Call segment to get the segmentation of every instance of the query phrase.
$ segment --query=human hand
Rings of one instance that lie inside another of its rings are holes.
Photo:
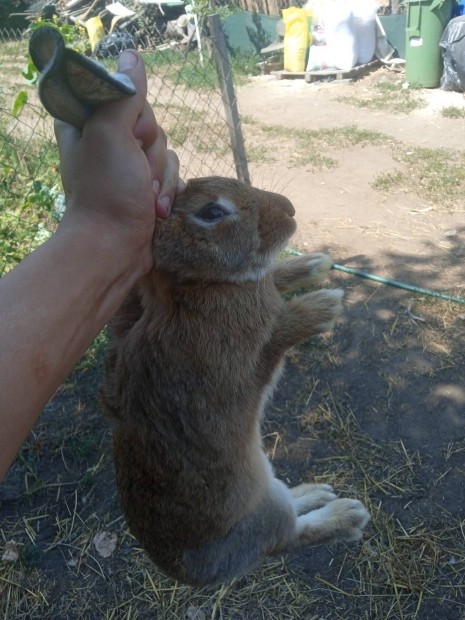
[[[156,216],[167,217],[175,194],[180,191],[178,158],[174,152],[167,149],[166,133],[157,125],[153,112],[146,99],[147,83],[144,65],[140,55],[132,51],[126,51],[121,56],[118,70],[129,76],[138,92],[132,97],[100,107],[86,123],[82,131],[56,120],[55,129],[61,158],[61,174],[67,201],[67,209],[62,226],[89,225],[97,235],[116,234],[145,265],[144,271],[151,267],[151,244]]]

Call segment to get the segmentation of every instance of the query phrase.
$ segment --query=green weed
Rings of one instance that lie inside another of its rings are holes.
[[[264,59],[255,53],[241,53],[236,51],[231,54],[231,65],[235,83],[238,85],[244,84],[251,75],[258,75],[260,71],[258,63]]]
[[[209,91],[218,90],[218,78],[215,63],[208,50],[205,51],[203,66],[199,61],[199,53],[196,49],[186,53],[178,50],[166,50],[143,53],[144,60],[147,66],[151,68],[151,72],[176,85],[183,86],[194,90]],[[235,53],[231,58],[231,67],[233,75],[233,79],[236,84],[242,84],[247,81],[248,77],[258,73],[257,63],[259,59],[255,54]],[[116,67],[116,60],[112,63]]]
[[[78,372],[90,371],[94,369],[102,362],[109,340],[108,331],[105,329],[99,333],[90,346],[83,357],[77,365],[75,370]]]
[[[249,162],[258,163],[264,163],[272,160],[273,159],[268,150],[266,146],[261,144],[247,144],[247,158]]]
[[[56,146],[44,140],[26,140],[14,136],[4,128],[0,127],[0,170],[2,174],[0,181],[0,273],[7,272],[31,251],[46,239],[56,227],[57,219],[60,215],[62,195],[57,171],[58,165],[58,154]]]
[[[67,442],[67,447],[70,454],[77,460],[85,460],[90,456],[98,444],[98,438],[96,435],[82,434],[70,436]]]
[[[409,148],[397,146],[393,151],[393,157],[403,165],[403,171],[389,172],[379,176],[373,185],[375,189],[382,191],[400,190],[413,192],[432,203],[439,208],[451,208],[462,201],[465,190],[465,153],[444,149],[422,148]]]
[[[42,553],[39,547],[34,544],[26,544],[21,549],[20,558],[23,568],[27,571],[31,571],[37,567],[39,563],[42,556]]]
[[[465,118],[465,107],[450,106],[442,109],[441,112],[442,116],[446,118],[457,119],[461,119]]]
[[[373,184],[373,188],[383,192],[387,192],[401,185],[406,181],[407,175],[399,171],[394,172],[389,172],[381,174],[376,179]]]
[[[382,82],[377,84],[365,95],[358,95],[339,97],[337,101],[355,106],[360,108],[395,113],[408,114],[414,110],[425,106],[427,102],[413,89],[404,89],[401,84],[389,82]]]
[[[160,77],[166,82],[174,86],[185,87],[198,91],[211,91],[218,89],[218,80],[214,62],[206,54],[203,65],[199,62],[198,51],[194,50],[186,53],[176,50],[167,49],[154,52],[144,53],[143,56],[149,72]]]
[[[270,139],[287,146],[293,142],[292,152],[289,162],[292,166],[311,166],[316,170],[329,169],[336,167],[336,160],[327,153],[358,144],[371,145],[389,143],[389,138],[379,132],[362,129],[355,126],[350,126],[332,129],[312,130],[304,130],[260,123],[248,117],[242,119],[244,125],[249,125],[258,136],[260,142],[266,142],[268,146],[264,150],[270,152]]]

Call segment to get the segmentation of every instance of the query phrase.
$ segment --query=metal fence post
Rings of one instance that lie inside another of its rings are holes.
[[[220,19],[218,15],[210,15],[208,18],[208,24],[213,45],[213,52],[215,60],[225,113],[230,135],[231,145],[233,152],[237,176],[239,180],[250,185],[250,179],[245,148],[240,119],[237,106],[237,101],[232,78],[232,74],[226,42]]]

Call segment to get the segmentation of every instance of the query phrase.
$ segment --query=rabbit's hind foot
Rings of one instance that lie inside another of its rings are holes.
[[[370,514],[360,501],[354,499],[344,498],[331,501],[322,507],[302,515],[297,518],[298,535],[300,544],[304,545],[326,543],[334,543],[340,541],[352,542],[360,540],[363,534],[363,530],[370,520]]]
[[[322,507],[337,498],[331,486],[327,484],[304,483],[290,489],[297,516]]]

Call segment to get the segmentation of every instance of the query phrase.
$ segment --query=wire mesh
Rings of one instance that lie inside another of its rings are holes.
[[[53,122],[40,105],[35,86],[28,85],[22,74],[28,58],[28,36],[19,31],[0,29],[0,58],[2,77],[0,88],[0,276],[12,269],[19,261],[53,232],[63,211],[63,198],[59,170],[58,152],[54,141]],[[181,175],[185,179],[208,175],[237,176],[231,145],[231,140],[210,40],[202,37],[201,49],[196,43],[183,51],[167,42],[142,51],[148,76],[148,100],[154,109],[157,120],[167,134],[171,148],[175,149],[180,159]],[[27,92],[27,102],[17,114],[12,114],[19,92]],[[118,62],[114,56],[98,60],[115,70]],[[153,31],[147,33],[146,41],[153,40]]]

